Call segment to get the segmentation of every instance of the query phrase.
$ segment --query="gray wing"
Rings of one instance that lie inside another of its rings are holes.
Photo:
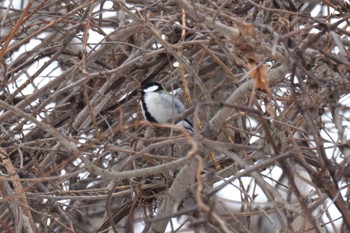
[[[165,123],[174,118],[185,110],[185,107],[183,103],[176,97],[168,93],[162,93],[160,96],[157,107],[158,111],[161,111],[161,114],[158,115],[157,121],[160,123]]]
[[[162,94],[162,102],[167,106],[175,106],[175,108],[166,108],[168,109],[164,111],[164,116],[165,114],[167,119],[168,118],[165,122],[171,119],[184,112],[185,110],[185,105],[176,97],[167,93],[163,93],[165,94]],[[191,132],[193,132],[193,127],[191,122],[186,119],[184,119],[177,124],[183,127]]]
[[[172,95],[168,93],[161,94],[163,103],[167,106],[175,106],[174,110],[174,114],[177,115],[178,115],[185,111],[185,107],[183,103],[175,96]]]

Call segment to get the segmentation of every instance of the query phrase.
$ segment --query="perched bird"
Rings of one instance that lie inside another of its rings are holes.
[[[141,105],[143,114],[145,119],[150,122],[159,123],[171,123],[172,118],[173,119],[185,111],[185,106],[178,98],[166,91],[166,90],[162,84],[155,82],[148,82],[141,90]],[[189,131],[193,133],[193,126],[191,122],[186,119],[182,119],[177,125],[183,127]]]

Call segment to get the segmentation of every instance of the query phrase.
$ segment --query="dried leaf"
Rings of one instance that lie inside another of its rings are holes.
[[[256,87],[268,93],[271,93],[271,91],[269,87],[269,82],[266,76],[266,69],[264,65],[260,64],[260,65],[254,62],[250,61],[248,64],[248,67],[250,71],[251,69],[250,75],[256,82]]]

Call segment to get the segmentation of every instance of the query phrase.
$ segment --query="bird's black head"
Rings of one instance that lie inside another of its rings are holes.
[[[142,90],[141,90],[143,94],[151,92],[156,92],[160,91],[165,90],[164,86],[157,82],[150,82],[148,83],[142,87]]]

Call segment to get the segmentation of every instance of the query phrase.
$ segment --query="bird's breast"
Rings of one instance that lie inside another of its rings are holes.
[[[172,119],[181,113],[178,108],[174,109],[174,105],[176,105],[176,102],[179,101],[176,97],[171,96],[171,95],[155,93],[147,93],[144,97],[144,99],[147,104],[147,109],[148,111],[155,120],[159,123],[165,123]]]

